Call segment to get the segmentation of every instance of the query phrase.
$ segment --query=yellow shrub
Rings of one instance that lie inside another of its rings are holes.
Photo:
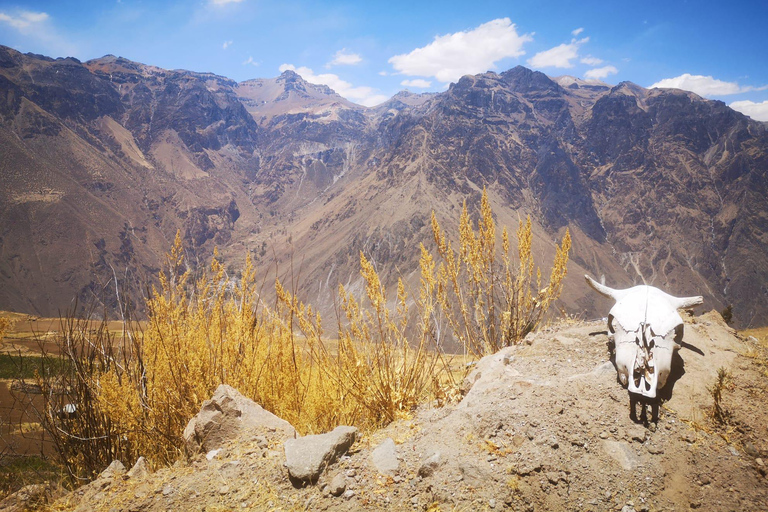
[[[501,264],[497,261],[496,228],[487,194],[484,189],[477,229],[473,228],[465,203],[461,214],[459,230],[459,251],[454,250],[433,213],[432,228],[440,263],[435,278],[437,285],[437,301],[456,338],[470,355],[479,356],[495,352],[502,347],[519,342],[538,325],[552,303],[559,297],[566,272],[571,240],[567,229],[560,246],[556,246],[556,255],[547,285],[542,288],[541,270],[537,267],[534,281],[534,261],[532,253],[532,234],[530,216],[524,224],[521,220],[517,233],[518,243],[518,264],[513,266],[509,257],[510,243],[506,227],[502,234]]]

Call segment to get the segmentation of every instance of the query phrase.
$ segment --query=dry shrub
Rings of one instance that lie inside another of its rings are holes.
[[[708,390],[713,400],[713,406],[711,412],[712,420],[721,425],[726,424],[730,418],[731,414],[724,406],[723,395],[723,391],[732,387],[732,375],[723,367],[719,367],[717,374],[717,378],[715,382]]]
[[[271,309],[260,301],[250,257],[239,279],[229,278],[215,252],[210,266],[195,279],[186,266],[179,234],[167,258],[167,269],[159,275],[159,288],[153,288],[147,303],[148,321],[139,324],[128,321],[119,340],[103,325],[94,331],[88,323],[69,318],[60,344],[61,358],[68,362],[60,373],[42,371],[38,378],[47,396],[43,423],[65,465],[76,478],[91,478],[116,458],[131,465],[141,454],[157,466],[170,463],[181,457],[183,428],[220,383],[231,385],[273,413],[292,423],[302,433],[323,432],[343,423],[371,429],[408,415],[420,403],[436,400],[439,404],[457,396],[456,376],[440,346],[441,323],[446,321],[469,353],[479,356],[518,341],[534,328],[560,292],[571,241],[567,232],[558,251],[548,285],[542,289],[539,269],[534,280],[530,219],[518,229],[518,263],[514,268],[509,259],[509,236],[503,231],[501,260],[497,260],[495,225],[485,192],[477,232],[472,228],[465,205],[461,219],[459,252],[454,251],[433,216],[433,232],[438,245],[438,262],[422,244],[419,294],[412,298],[399,280],[396,299],[391,305],[373,263],[360,254],[361,275],[366,287],[362,298],[340,287],[337,339],[324,336],[320,315],[276,281],[277,300]],[[76,405],[76,415],[62,415],[67,403]]]
[[[444,400],[456,386],[446,358],[437,346],[431,321],[433,306],[432,300],[434,284],[428,276],[432,267],[431,256],[423,250],[421,264],[422,276],[420,297],[416,303],[420,316],[409,315],[409,297],[402,280],[398,280],[397,300],[393,308],[387,308],[386,293],[373,264],[360,252],[361,275],[366,283],[365,300],[358,300],[341,285],[339,295],[344,318],[339,320],[337,342],[334,346],[323,340],[319,316],[312,314],[311,308],[299,302],[278,284],[278,295],[298,319],[298,325],[306,337],[312,355],[324,377],[332,384],[334,396],[340,406],[346,404],[347,421],[365,427],[377,427],[406,416],[420,403],[433,399]]]
[[[501,258],[498,262],[496,227],[487,194],[484,189],[481,201],[480,218],[474,230],[465,202],[460,219],[459,238],[459,251],[454,250],[433,213],[432,228],[440,264],[436,273],[437,297],[440,308],[456,338],[464,347],[467,352],[477,357],[496,352],[502,347],[517,343],[537,327],[552,303],[559,297],[567,270],[568,255],[571,244],[570,235],[567,229],[560,245],[556,247],[556,254],[548,283],[543,288],[541,270],[537,266],[534,279],[534,260],[532,252],[532,233],[530,216],[525,223],[520,222],[517,232],[518,263],[514,265],[509,258],[510,244],[507,229],[503,228]]]

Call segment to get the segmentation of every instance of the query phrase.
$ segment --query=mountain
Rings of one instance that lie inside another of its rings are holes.
[[[565,77],[552,78],[522,67],[464,77],[440,94],[400,93],[375,109],[348,102],[326,86],[310,84],[290,70],[275,78],[236,82],[214,74],[155,68],[112,56],[85,62],[21,54],[3,46],[0,50],[0,169],[4,185],[0,191],[0,308],[53,315],[75,296],[85,299],[114,288],[115,279],[134,300],[160,266],[177,230],[181,230],[191,263],[204,261],[217,245],[228,267],[236,271],[249,251],[262,269],[298,281],[302,298],[332,312],[338,282],[359,290],[359,251],[367,253],[391,288],[398,275],[417,285],[418,243],[431,241],[429,218],[433,209],[445,226],[455,226],[464,200],[475,213],[483,187],[487,188],[498,222],[514,229],[521,217],[532,215],[536,251],[545,265],[551,262],[555,242],[569,226],[575,244],[562,302],[567,312],[602,317],[579,274],[602,276],[615,288],[648,282],[678,295],[704,294],[707,306],[721,309],[731,303],[738,325],[765,324],[768,312],[768,204],[768,135],[766,127],[723,105],[680,90],[643,88],[625,81],[617,86]]]

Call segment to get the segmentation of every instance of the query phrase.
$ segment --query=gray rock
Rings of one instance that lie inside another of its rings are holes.
[[[387,438],[371,452],[371,461],[376,470],[380,473],[386,475],[394,475],[398,470],[399,464],[397,448],[392,438]]]
[[[122,476],[127,470],[120,460],[115,460],[110,463],[110,465],[101,472],[98,477],[99,479],[106,478],[114,478],[118,476]]]
[[[358,431],[356,427],[340,426],[327,434],[311,435],[294,439],[287,439],[284,444],[287,468],[291,477],[298,480],[314,483],[326,468],[337,461],[340,457],[346,453],[355,441]]]
[[[421,466],[418,471],[418,475],[423,478],[431,476],[437,468],[441,466],[443,462],[441,454],[439,451],[433,451],[424,458]]]
[[[149,475],[149,470],[148,465],[145,458],[141,455],[134,465],[128,472],[125,476],[129,479],[136,479],[134,480],[142,479]]]
[[[259,435],[280,440],[293,438],[297,435],[294,427],[284,420],[265,410],[253,401],[245,397],[232,387],[222,384],[216,390],[211,399],[204,402],[199,413],[189,421],[183,434],[188,455],[211,451],[221,447],[228,442],[244,436],[251,439]]]
[[[341,473],[339,473],[334,476],[328,488],[328,492],[336,497],[341,496],[345,492],[346,488],[345,476]]]
[[[604,440],[602,443],[603,448],[607,455],[608,455],[620,465],[622,469],[627,470],[635,469],[640,464],[640,460],[627,443],[616,441]]]

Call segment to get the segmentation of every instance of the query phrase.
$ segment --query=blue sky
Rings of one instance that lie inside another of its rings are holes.
[[[583,0],[534,0],[418,2],[414,1],[192,0],[13,1],[0,0],[0,43],[19,50],[53,56],[74,56],[83,61],[110,53],[163,68],[213,72],[240,81],[251,78],[276,76],[284,69],[295,69],[310,81],[327,84],[352,101],[371,106],[406,88],[414,92],[441,91],[463,74],[505,70],[520,64],[554,76],[564,75],[600,79],[612,85],[627,80],[648,88],[653,85],[681,87],[725,102],[757,119],[768,121],[768,1],[646,0],[642,2],[619,2]]]

